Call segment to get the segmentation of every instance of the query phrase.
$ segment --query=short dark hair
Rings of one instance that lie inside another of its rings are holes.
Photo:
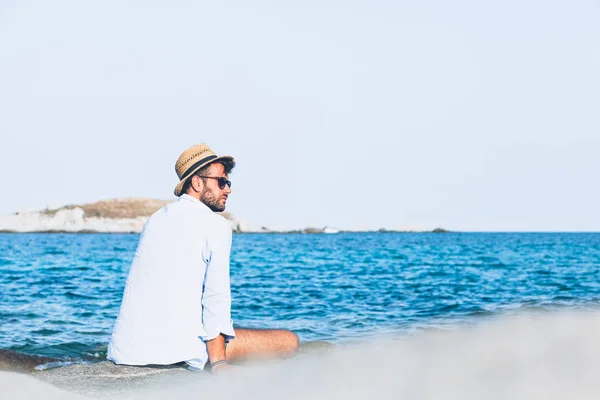
[[[206,174],[210,168],[214,163],[211,163],[199,169],[186,180],[182,188],[181,194],[187,193],[190,187],[192,179],[195,175],[196,176],[200,177],[205,183],[205,179],[201,177]],[[230,162],[226,159],[227,160],[220,160],[215,163],[220,163],[224,166],[225,172],[228,175],[235,166],[235,162]]]

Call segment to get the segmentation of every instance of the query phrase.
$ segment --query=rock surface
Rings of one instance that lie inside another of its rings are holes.
[[[54,374],[63,373],[67,375],[61,384],[64,388],[70,376],[75,390],[93,395],[91,388],[97,380],[107,379],[102,396],[110,397],[110,391],[138,385],[144,389],[128,393],[124,391],[112,398],[146,399],[215,398],[220,400],[239,399],[394,399],[528,400],[597,399],[600,392],[600,383],[597,372],[600,368],[600,342],[596,339],[600,327],[600,315],[596,310],[555,314],[533,309],[527,314],[484,320],[475,326],[449,331],[434,330],[382,340],[367,338],[367,342],[348,345],[327,355],[300,357],[282,362],[267,363],[233,371],[231,375],[214,376],[169,370],[144,377],[134,370],[130,385],[125,377],[113,382],[109,363],[96,364],[87,372],[75,373],[74,369],[57,369]],[[0,372],[1,398],[48,398],[65,391],[47,384],[51,378],[37,373],[30,375]],[[163,388],[153,385],[155,377],[161,381],[168,380]],[[37,381],[32,377],[39,377],[47,382]]]
[[[210,374],[189,371],[185,363],[165,366],[132,366],[116,365],[109,361],[90,363],[80,363],[39,370],[33,369],[41,364],[53,363],[57,361],[49,358],[28,355],[6,350],[0,350],[0,369],[24,372],[30,372],[32,376],[40,380],[66,390],[87,396],[100,397],[127,394],[141,388],[147,389],[154,386],[176,385],[206,379]],[[332,343],[319,341],[300,343],[299,354],[303,355],[326,352],[337,348]]]
[[[23,372],[29,372],[33,371],[35,367],[44,364],[46,364],[58,361],[58,360],[51,358],[25,354],[8,350],[0,349],[0,370]]]
[[[124,394],[142,388],[146,388],[150,385],[162,385],[166,383],[173,383],[180,382],[186,379],[205,379],[207,374],[191,372],[186,368],[185,364],[177,364],[173,366],[140,367],[116,365],[109,361],[95,363],[85,364],[76,364],[33,372],[34,377],[63,389],[88,396],[97,397],[111,395]]]

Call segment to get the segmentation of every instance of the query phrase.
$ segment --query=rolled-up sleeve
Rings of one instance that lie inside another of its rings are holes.
[[[224,219],[217,222],[207,238],[208,259],[203,289],[202,306],[203,310],[202,314],[203,324],[206,335],[200,338],[205,341],[212,340],[222,333],[227,341],[236,336],[231,318],[230,262],[230,256],[232,237],[232,231],[228,222]]]

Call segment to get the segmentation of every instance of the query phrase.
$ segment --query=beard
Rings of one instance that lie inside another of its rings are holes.
[[[214,195],[214,193],[210,191],[205,187],[201,195],[201,201],[214,212],[221,212],[225,210],[225,204],[221,205],[219,201],[220,199]]]

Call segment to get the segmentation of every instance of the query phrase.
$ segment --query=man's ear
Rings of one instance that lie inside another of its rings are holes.
[[[191,184],[190,186],[196,191],[201,191],[197,189],[202,189],[199,187],[201,184],[202,183],[197,181],[201,181],[201,179],[195,175],[191,177]]]

